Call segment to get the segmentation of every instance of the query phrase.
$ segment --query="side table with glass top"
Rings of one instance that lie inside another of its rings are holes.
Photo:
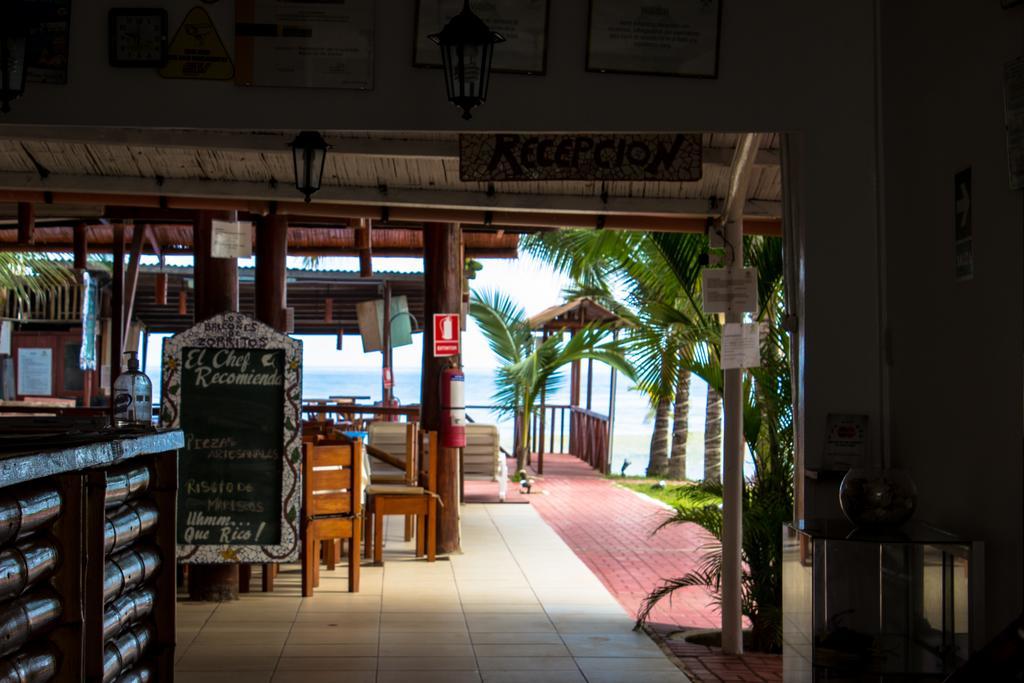
[[[940,681],[964,661],[978,644],[970,639],[982,617],[980,610],[983,603],[983,544],[914,520],[896,529],[859,529],[842,520],[806,520],[798,526],[788,525],[783,529],[783,628],[785,681]]]

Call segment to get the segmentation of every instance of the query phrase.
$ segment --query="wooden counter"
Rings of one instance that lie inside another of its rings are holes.
[[[25,680],[109,683],[115,681],[160,683],[173,680],[174,647],[177,450],[184,442],[178,429],[137,435],[112,432],[57,436],[10,437],[0,423],[0,569],[0,621],[5,627],[0,643],[0,682]]]

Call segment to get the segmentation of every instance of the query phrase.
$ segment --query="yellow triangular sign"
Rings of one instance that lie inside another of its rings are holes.
[[[194,7],[189,12],[175,34],[169,46],[167,63],[160,71],[161,76],[167,78],[222,80],[231,80],[234,75],[234,67],[230,55],[221,40],[214,24],[206,10],[200,7]]]

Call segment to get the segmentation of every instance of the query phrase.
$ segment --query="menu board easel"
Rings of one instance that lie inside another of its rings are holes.
[[[201,563],[278,563],[297,559],[299,548],[298,515],[301,496],[301,343],[247,316],[235,312],[216,316],[164,341],[163,355],[161,425],[184,430],[185,444],[179,456],[178,562]]]

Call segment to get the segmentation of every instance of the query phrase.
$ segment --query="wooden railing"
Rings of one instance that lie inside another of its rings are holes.
[[[572,407],[570,419],[570,452],[600,472],[606,474],[610,472],[609,451],[609,417],[582,408]]]
[[[419,421],[420,406],[381,406],[350,404],[322,405],[321,404],[304,402],[301,409],[303,419],[318,419],[333,416],[342,416],[354,422],[365,422],[386,417],[405,417],[407,421]]]

